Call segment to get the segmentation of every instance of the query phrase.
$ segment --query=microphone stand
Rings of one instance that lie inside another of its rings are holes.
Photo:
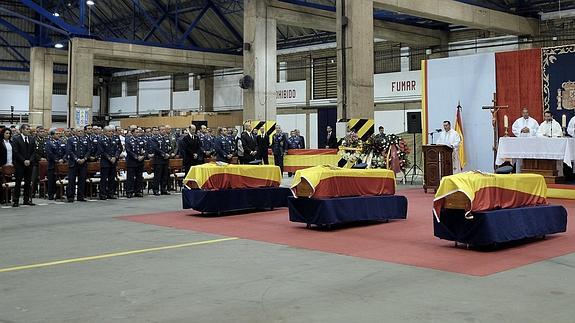
[[[433,135],[434,137],[434,132],[430,132],[429,135],[431,135],[431,145],[434,145],[434,139]]]

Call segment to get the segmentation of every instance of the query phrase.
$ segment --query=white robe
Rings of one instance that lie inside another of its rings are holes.
[[[452,155],[453,171],[454,174],[461,172],[459,161],[459,147],[461,140],[460,136],[455,130],[451,129],[451,130],[447,132],[443,131],[440,133],[436,144],[446,145],[452,147],[453,149]]]
[[[570,120],[567,127],[567,134],[568,134],[573,137],[575,137],[575,116],[570,119]]]
[[[537,134],[538,137],[561,137],[563,136],[562,127],[557,121],[553,120],[550,122],[545,121],[541,123],[538,129]]]
[[[537,121],[529,116],[527,119],[521,117],[514,122],[512,126],[512,130],[513,134],[517,137],[527,137],[536,136],[539,125]],[[522,133],[521,130],[526,127],[529,128],[529,133]]]

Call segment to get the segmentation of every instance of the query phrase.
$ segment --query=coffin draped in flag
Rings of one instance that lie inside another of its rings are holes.
[[[460,207],[450,207],[450,198],[456,195],[463,196],[464,203],[459,203],[455,202],[454,204],[464,205],[466,216],[471,217],[469,213],[497,209],[514,208],[524,206],[546,204],[547,186],[543,176],[536,174],[487,174],[479,172],[467,172],[444,177],[441,181],[440,186],[436,193],[433,204],[433,212],[439,222],[441,210],[445,208],[462,208]]]
[[[210,163],[191,167],[184,181],[188,188],[196,188],[212,190],[222,189],[241,188],[276,187],[280,185],[281,178],[280,167],[271,165],[219,165],[215,163]]]

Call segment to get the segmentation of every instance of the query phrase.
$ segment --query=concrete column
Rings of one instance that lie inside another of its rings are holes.
[[[244,43],[249,44],[249,49],[244,48],[243,61],[244,75],[250,75],[254,80],[254,84],[252,88],[243,91],[243,116],[244,120],[276,120],[276,92],[277,70],[276,35],[276,21],[270,13],[268,18],[268,0],[244,0]]]
[[[336,30],[338,66],[338,118],[374,118],[374,90],[373,75],[374,67],[373,4],[372,0],[337,0],[336,8],[337,32]]]
[[[207,75],[202,77],[199,81],[199,85],[200,107],[200,111],[209,112],[213,112],[214,110],[213,104],[214,92],[214,82],[213,73],[208,73]]]
[[[53,81],[53,60],[52,56],[48,54],[46,48],[32,47],[30,55],[30,68],[29,91],[29,106],[30,116],[29,123],[34,126],[41,125],[46,128],[50,128],[52,123],[52,103]]]
[[[69,81],[68,86],[68,102],[69,106],[68,123],[69,127],[76,127],[76,113],[79,108],[89,108],[89,113],[88,123],[92,123],[93,86],[94,57],[91,49],[79,46],[79,39],[73,38],[70,42],[68,74]]]

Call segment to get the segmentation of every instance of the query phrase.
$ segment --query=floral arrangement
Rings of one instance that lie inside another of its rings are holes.
[[[342,141],[342,145],[340,145],[344,148],[340,150],[338,154],[345,160],[352,163],[355,163],[363,158],[364,156],[362,153],[362,142],[359,137],[355,132],[349,132]]]
[[[363,145],[362,155],[367,156],[371,155],[370,168],[387,168],[388,166],[387,160],[392,156],[389,156],[391,147],[395,147],[395,150],[401,171],[405,171],[409,165],[407,157],[410,151],[408,146],[402,138],[394,134],[382,135],[377,134],[370,137]]]

